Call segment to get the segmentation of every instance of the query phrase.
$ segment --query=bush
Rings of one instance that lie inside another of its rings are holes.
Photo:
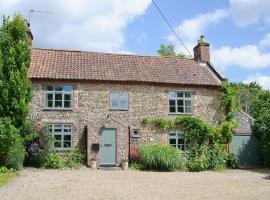
[[[47,169],[61,169],[62,167],[62,165],[61,160],[59,155],[55,153],[50,153],[52,154],[49,154],[46,160],[45,167]]]
[[[85,157],[86,157],[84,153],[82,153],[79,149],[75,149],[71,151],[70,152],[63,156],[63,164],[65,167],[72,168],[78,168],[82,166],[85,162]]]
[[[238,168],[239,161],[237,157],[232,153],[228,154],[227,153],[226,162],[226,166],[230,168],[234,169]]]
[[[24,146],[20,140],[17,140],[15,144],[11,150],[8,154],[7,160],[6,161],[6,165],[8,168],[12,168],[17,170],[21,168],[23,165],[24,160],[26,152]]]
[[[187,167],[189,171],[202,171],[207,170],[209,166],[208,159],[208,151],[207,146],[194,145],[190,150],[187,156]]]
[[[149,144],[151,145],[144,146],[140,146],[138,149],[142,159],[142,163],[145,169],[163,171],[171,171],[176,170],[179,168],[181,161],[181,153],[175,148],[168,145],[156,144]]]
[[[26,141],[26,147],[27,155],[25,161],[25,165],[39,167],[44,167],[45,164],[48,157],[50,153],[51,147],[52,149],[53,138],[47,130],[47,128],[45,127],[34,137],[31,138]]]
[[[144,168],[143,164],[139,162],[134,161],[130,163],[129,166],[130,169],[139,170],[143,170]]]
[[[24,146],[22,144],[22,140],[18,130],[12,125],[10,120],[8,119],[0,119],[0,165],[5,166],[9,168],[20,169],[23,163],[25,152]]]

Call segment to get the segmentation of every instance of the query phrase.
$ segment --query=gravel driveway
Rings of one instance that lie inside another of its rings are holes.
[[[5,187],[0,189],[0,200],[65,200],[110,199],[136,199],[140,200],[153,199],[171,200],[174,199],[227,199],[245,200],[250,199],[270,199],[270,170],[231,170],[223,172],[202,172],[198,173],[180,172],[145,172],[130,170],[126,171],[116,170],[93,170],[85,168],[78,170],[41,170],[28,168],[21,171],[21,175]]]

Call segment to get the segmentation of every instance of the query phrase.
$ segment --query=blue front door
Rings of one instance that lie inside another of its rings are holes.
[[[116,165],[116,130],[114,129],[101,129],[100,144],[100,153],[99,151],[100,157],[100,165]]]

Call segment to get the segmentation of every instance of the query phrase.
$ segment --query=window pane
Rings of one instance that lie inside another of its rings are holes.
[[[128,104],[127,100],[121,100],[120,103],[120,108],[128,109],[126,108],[128,108]]]
[[[183,97],[183,92],[177,92],[177,97]]]
[[[66,85],[65,87],[64,85],[64,91],[67,92],[71,92],[72,90],[72,86],[70,86]]]
[[[117,104],[119,103],[117,100],[113,99],[111,101],[111,107],[114,108],[118,108],[121,107]]]
[[[54,147],[57,148],[61,148],[61,141],[58,141],[54,142]]]
[[[171,113],[175,113],[176,111],[176,107],[170,107],[170,111]]]
[[[55,107],[62,107],[62,101],[55,101]]]
[[[169,92],[169,98],[175,98],[176,94],[175,92]]]
[[[169,142],[169,144],[176,144],[176,139],[170,139]]]
[[[55,100],[57,101],[58,100],[62,100],[62,94],[55,94]]]
[[[56,141],[61,141],[61,135],[54,135],[55,142]]]
[[[60,125],[54,125],[54,132],[61,132],[62,130],[62,126]]]
[[[178,107],[178,112],[180,113],[184,113],[184,107]]]
[[[191,100],[185,100],[185,106],[191,106]]]
[[[71,94],[65,94],[64,96],[64,100],[71,100]]]
[[[55,87],[55,91],[62,91],[63,90],[62,86],[56,85]]]
[[[177,105],[179,106],[183,106],[183,100],[177,100]]]
[[[71,135],[64,135],[64,141],[71,141]]]
[[[47,100],[53,100],[53,94],[47,94]]]
[[[184,144],[184,139],[180,139],[182,138],[178,139],[178,144]]]
[[[69,101],[64,101],[64,107],[66,108],[70,108],[71,106],[71,102]]]
[[[185,97],[187,98],[191,98],[191,92],[185,92]]]
[[[48,101],[47,103],[47,107],[53,107],[53,101]]]
[[[118,109],[128,109],[128,94],[126,93],[110,93],[110,102],[111,108]]]
[[[64,141],[64,148],[70,148],[71,146],[71,142],[67,141]]]
[[[71,126],[69,125],[65,125],[64,128],[64,132],[71,132]]]
[[[185,110],[186,113],[192,113],[192,108],[190,107],[186,107]]]
[[[53,91],[53,86],[46,86],[46,91]]]
[[[169,105],[171,106],[175,106],[175,100],[169,100]]]

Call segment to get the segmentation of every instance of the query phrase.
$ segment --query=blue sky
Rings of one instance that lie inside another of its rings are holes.
[[[9,15],[19,11],[28,19],[30,9],[53,12],[54,14],[31,13],[31,28],[34,35],[34,47],[82,50],[149,55],[156,55],[160,44],[166,44],[173,43],[179,51],[186,52],[176,39],[150,0],[49,0],[45,1],[39,0],[3,0],[3,13]],[[155,0],[165,15],[191,52],[200,35],[205,35],[206,39],[211,45],[211,61],[221,74],[233,81],[242,81],[246,82],[257,81],[265,88],[270,88],[270,0],[202,0]]]

